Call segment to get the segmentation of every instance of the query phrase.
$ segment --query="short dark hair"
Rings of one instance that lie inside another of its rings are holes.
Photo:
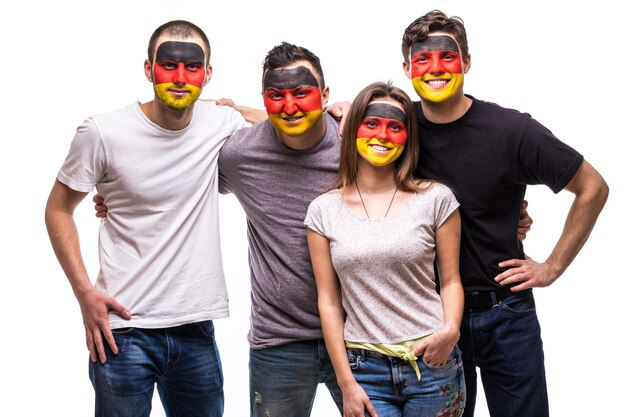
[[[468,57],[469,51],[466,32],[463,20],[457,16],[453,16],[449,17],[444,13],[438,10],[433,10],[413,21],[405,30],[402,40],[402,52],[406,63],[410,63],[410,48],[415,42],[425,40],[431,32],[442,32],[451,35],[459,44],[461,56],[464,61]]]
[[[310,63],[320,79],[320,90],[324,91],[325,85],[324,76],[320,61],[320,59],[312,52],[306,48],[285,42],[282,43],[274,47],[267,53],[263,63],[263,75],[268,70],[272,70],[279,69],[299,61],[306,61]]]
[[[209,39],[203,30],[193,23],[183,20],[172,20],[161,25],[155,30],[150,39],[148,49],[148,59],[151,63],[155,56],[156,44],[159,37],[165,33],[174,36],[179,37],[183,39],[188,38],[196,34],[200,36],[205,45],[206,51],[206,58],[205,65],[208,65],[210,61],[211,49]]]

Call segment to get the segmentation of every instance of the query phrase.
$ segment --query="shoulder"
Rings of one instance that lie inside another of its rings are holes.
[[[434,194],[442,196],[453,196],[453,193],[451,189],[447,186],[441,183],[437,182],[431,182],[430,191]]]
[[[236,144],[247,143],[248,146],[252,141],[265,135],[270,135],[267,125],[270,122],[266,120],[266,121],[261,122],[254,125],[248,125],[244,127],[239,129],[227,138],[226,145],[232,146]]]
[[[333,117],[328,113],[324,112],[324,120],[326,127],[326,137],[331,138],[334,144],[339,144],[341,140],[341,137],[339,129],[339,121]]]
[[[488,115],[492,119],[497,121],[508,122],[516,121],[524,123],[531,119],[530,113],[523,112],[513,108],[505,107],[499,104],[492,102],[477,99],[471,96],[473,102],[473,106],[477,112]]]
[[[452,190],[447,186],[441,183],[435,181],[429,180],[424,180],[420,186],[420,187],[424,189],[420,193],[428,197],[430,200],[442,202],[457,202],[456,198]]]
[[[212,101],[199,101],[194,104],[194,114],[198,114],[205,118],[205,116],[209,116],[213,120],[218,120],[222,122],[232,122],[239,125],[241,127],[245,125],[246,123],[242,115],[231,107],[223,105],[217,105]]]
[[[139,107],[139,103],[134,103],[112,111],[100,113],[91,116],[84,120],[77,128],[76,133],[76,137],[89,138],[93,139],[98,138],[98,139],[106,132],[116,129],[120,126],[127,126],[131,123],[139,119],[138,115]]]
[[[118,109],[93,115],[86,120],[86,121],[97,124],[112,123],[116,123],[121,120],[131,118],[136,118],[138,114],[137,112],[140,111],[138,102],[135,102],[128,105]]]
[[[312,200],[309,207],[312,208],[323,209],[331,207],[341,203],[342,202],[340,190],[334,189],[319,195]]]

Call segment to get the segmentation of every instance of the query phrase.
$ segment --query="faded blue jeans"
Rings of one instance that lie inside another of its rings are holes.
[[[460,350],[455,346],[448,361],[443,367],[434,367],[426,364],[420,356],[417,361],[421,377],[418,381],[416,372],[412,367],[409,362],[397,357],[386,356],[380,353],[362,349],[348,349],[348,359],[355,379],[364,390],[377,412],[379,417],[433,417],[437,416],[456,417],[460,416],[463,411],[465,400],[465,387]]]
[[[491,417],[548,417],[548,401],[541,334],[531,290],[505,298],[494,306],[483,311],[471,312],[466,311],[462,320],[460,346],[464,362],[467,391],[467,404],[464,417],[473,417],[477,392],[477,378],[476,367],[480,368],[481,379]]]
[[[310,416],[318,385],[323,382],[327,387],[339,410],[336,416],[341,416],[342,394],[337,382],[330,358],[326,349],[323,339],[288,343],[283,345],[258,350],[250,349],[249,371],[250,389],[250,417],[306,417]]]
[[[90,378],[95,391],[95,417],[146,417],[150,415],[154,386],[156,385],[167,416],[204,417],[222,417],[224,408],[223,377],[218,349],[215,342],[213,321],[205,321],[171,328],[153,329],[126,328],[113,330],[119,353],[115,356],[105,342],[107,358],[106,364],[89,362]]]

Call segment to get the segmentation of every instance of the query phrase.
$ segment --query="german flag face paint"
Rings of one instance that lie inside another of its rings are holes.
[[[356,142],[358,151],[361,156],[372,164],[378,166],[383,166],[394,162],[401,154],[407,139],[406,116],[404,112],[399,108],[387,102],[373,102],[367,107],[366,112],[357,132],[357,138]]]
[[[322,115],[322,96],[319,84],[314,75],[309,68],[302,66],[273,70],[269,70],[265,73],[263,83],[263,97],[265,106],[270,122],[274,127],[288,136],[301,136],[317,123]]]
[[[198,99],[203,87],[206,74],[204,63],[204,51],[198,43],[190,42],[166,41],[159,45],[153,66],[153,76],[156,95],[164,104],[173,109],[182,110],[188,107]]]
[[[426,40],[414,43],[411,48],[411,54],[410,67],[412,83],[418,95],[422,98],[432,102],[442,102],[455,94],[463,86],[463,70],[462,61],[458,46],[452,37],[444,35],[429,36]]]

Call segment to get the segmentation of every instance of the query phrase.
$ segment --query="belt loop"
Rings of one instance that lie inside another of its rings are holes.
[[[491,298],[492,304],[492,306],[496,306],[499,302],[497,298],[496,293],[495,291],[490,291],[489,294]]]

